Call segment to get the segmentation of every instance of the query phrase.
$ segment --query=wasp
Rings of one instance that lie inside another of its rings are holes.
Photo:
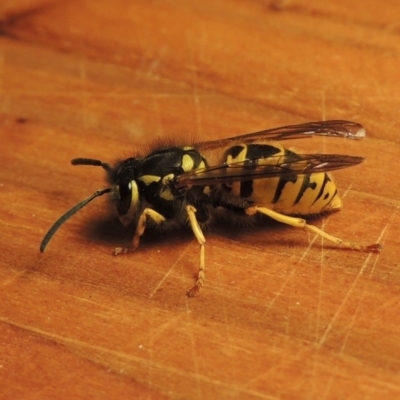
[[[357,156],[333,154],[301,154],[283,147],[280,141],[318,136],[324,136],[354,139],[363,139],[366,134],[364,128],[358,123],[342,120],[330,120],[279,127],[225,139],[202,142],[189,146],[165,145],[154,149],[146,155],[137,155],[112,165],[96,159],[78,158],[71,160],[72,165],[82,165],[101,166],[106,172],[110,186],[96,191],[89,197],[75,205],[55,222],[44,237],[39,250],[44,251],[49,241],[64,222],[94,199],[106,193],[110,194],[120,221],[126,226],[132,225],[136,228],[130,247],[118,247],[113,251],[115,255],[130,253],[136,250],[147,227],[154,227],[161,230],[189,226],[200,246],[200,261],[196,284],[187,292],[190,297],[194,296],[204,284],[205,272],[205,238],[202,230],[208,225],[218,220],[252,221],[263,215],[290,226],[304,229],[345,248],[368,252],[380,252],[380,244],[363,245],[340,239],[306,222],[303,217],[341,209],[343,205],[329,171],[357,165],[365,159]]]

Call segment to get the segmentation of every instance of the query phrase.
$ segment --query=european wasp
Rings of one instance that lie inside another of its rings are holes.
[[[334,154],[300,154],[283,147],[279,141],[317,136],[325,136],[356,139],[365,138],[365,130],[359,123],[341,120],[331,120],[286,126],[242,135],[226,139],[202,142],[189,146],[168,145],[157,147],[146,155],[137,155],[112,165],[95,159],[77,158],[72,160],[72,165],[89,165],[102,167],[107,173],[109,186],[99,190],[73,207],[57,220],[42,240],[40,251],[44,251],[50,239],[64,222],[94,199],[109,192],[120,220],[124,226],[132,225],[136,228],[130,247],[119,247],[114,250],[115,255],[130,253],[136,250],[147,227],[162,229],[180,228],[189,225],[200,246],[200,264],[196,283],[187,294],[193,297],[204,284],[205,262],[205,238],[201,229],[217,220],[237,220],[244,222],[253,220],[262,214],[284,224],[307,230],[343,247],[368,252],[380,252],[380,244],[361,245],[335,237],[308,223],[303,217],[324,212],[340,210],[342,206],[335,184],[329,174],[330,171],[357,165],[363,161],[362,157]]]

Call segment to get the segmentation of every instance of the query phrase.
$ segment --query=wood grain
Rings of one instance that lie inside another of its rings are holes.
[[[115,1],[26,1],[3,2],[0,8],[0,132],[1,142],[0,201],[0,281],[3,295],[0,304],[0,398],[193,399],[278,399],[395,398],[400,396],[400,320],[399,201],[398,156],[400,152],[399,3],[394,1],[339,1],[330,4],[314,1]],[[132,232],[121,227],[106,200],[100,198],[68,222],[58,233],[43,255],[38,248],[44,233],[62,212],[104,185],[103,172],[91,167],[72,167],[69,160],[76,157],[91,157],[111,161],[145,150],[151,139],[172,137],[214,139],[281,125],[324,119],[348,119],[360,122],[367,128],[368,138],[361,142],[332,139],[311,139],[292,144],[304,150],[360,155],[368,159],[360,166],[334,174],[345,204],[342,212],[312,221],[332,234],[369,244],[379,241],[385,247],[380,256],[342,250],[307,234],[273,223],[250,229],[232,229],[222,226],[206,233],[206,285],[198,298],[188,299],[184,293],[193,285],[198,263],[198,245],[188,232],[178,232],[162,238],[145,235],[136,254],[125,257],[111,257],[112,248],[129,242]]]

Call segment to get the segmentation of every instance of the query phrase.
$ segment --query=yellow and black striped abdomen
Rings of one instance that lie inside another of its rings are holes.
[[[285,214],[292,214],[307,215],[320,213],[326,211],[339,210],[342,206],[342,202],[338,196],[336,186],[329,174],[322,172],[313,174],[286,174],[280,177],[265,178],[235,182],[225,186],[230,193],[243,198],[256,204],[261,205]],[[250,168],[261,165],[276,164],[276,156],[284,156],[297,157],[295,153],[285,148],[279,143],[272,142],[267,144],[241,144],[231,147],[226,153],[226,164],[243,162],[245,168]]]

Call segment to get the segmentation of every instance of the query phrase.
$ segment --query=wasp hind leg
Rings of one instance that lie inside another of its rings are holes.
[[[188,297],[193,297],[199,292],[200,288],[204,286],[205,272],[205,250],[204,246],[206,241],[195,214],[197,209],[191,205],[186,206],[186,211],[188,215],[190,225],[195,236],[197,240],[200,245],[200,262],[198,274],[196,283],[187,293]]]
[[[154,210],[149,208],[145,208],[139,218],[134,235],[131,246],[126,248],[120,247],[115,248],[114,255],[125,254],[135,251],[139,244],[140,238],[143,234],[146,228],[147,218],[152,219],[156,224],[160,224],[165,221],[165,217],[160,214]]]
[[[367,246],[347,241],[341,239],[331,235],[325,232],[321,229],[315,226],[307,224],[306,220],[301,218],[293,217],[279,213],[268,208],[260,206],[251,206],[244,210],[246,214],[250,216],[258,213],[266,215],[271,218],[279,222],[298,228],[302,228],[306,230],[310,231],[336,244],[346,248],[357,250],[365,252],[381,252],[381,245],[377,244],[367,245]]]

